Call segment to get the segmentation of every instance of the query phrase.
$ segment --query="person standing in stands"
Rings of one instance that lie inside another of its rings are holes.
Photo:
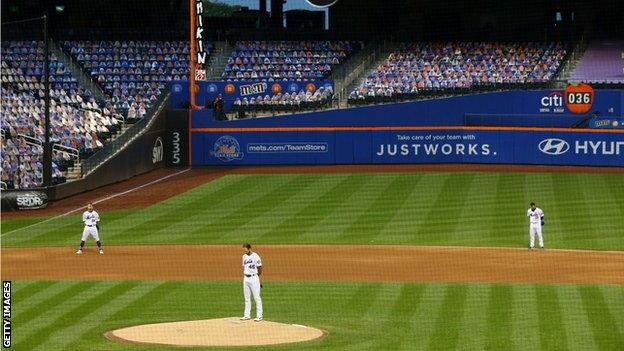
[[[227,117],[225,116],[224,107],[224,101],[221,94],[219,94],[214,101],[213,106],[214,119],[221,121],[222,120],[227,120]]]

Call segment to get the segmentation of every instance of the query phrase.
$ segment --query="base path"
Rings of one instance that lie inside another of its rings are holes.
[[[337,281],[422,282],[467,282],[624,284],[624,251],[554,250],[534,250],[506,248],[432,247],[424,246],[256,245],[256,249],[265,263],[264,281]],[[242,280],[240,261],[242,250],[239,245],[209,245],[173,246],[159,245],[155,246],[107,246],[105,255],[100,255],[91,247],[81,256],[74,255],[74,247],[58,248],[27,248],[1,249],[3,280],[32,279],[71,280]]]
[[[112,331],[105,334],[108,339],[121,342],[155,345],[195,347],[218,346],[224,347],[233,346],[252,346],[273,345],[308,341],[320,338],[324,335],[323,331],[318,329],[301,325],[279,323],[267,321],[257,322],[251,320],[241,321],[237,318],[222,318],[216,319],[149,324],[129,327]]]

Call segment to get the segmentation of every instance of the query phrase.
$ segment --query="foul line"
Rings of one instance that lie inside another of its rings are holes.
[[[191,170],[190,167],[183,170],[166,176],[128,190],[108,196],[104,198],[91,202],[94,204],[96,204],[107,201],[111,199],[140,189],[157,183],[161,181],[181,174]],[[4,237],[4,236],[14,232],[30,228],[40,224],[48,222],[71,214],[80,210],[85,206],[81,206],[73,210],[67,212],[30,225],[23,227],[1,234],[0,237]]]

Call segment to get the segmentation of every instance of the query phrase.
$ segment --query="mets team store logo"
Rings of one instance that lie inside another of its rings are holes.
[[[542,140],[539,144],[540,151],[546,154],[551,155],[558,155],[566,153],[570,148],[569,144],[565,141],[561,139],[553,138],[549,138],[551,139],[546,139]]]
[[[210,153],[210,155],[224,162],[228,162],[234,160],[238,160],[243,158],[244,154],[241,152],[240,145],[236,139],[231,136],[226,135],[221,137],[215,141],[213,149]]]

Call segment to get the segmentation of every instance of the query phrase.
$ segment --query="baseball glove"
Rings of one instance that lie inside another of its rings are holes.
[[[542,227],[543,226],[545,225],[545,221],[543,219],[541,222]]]

